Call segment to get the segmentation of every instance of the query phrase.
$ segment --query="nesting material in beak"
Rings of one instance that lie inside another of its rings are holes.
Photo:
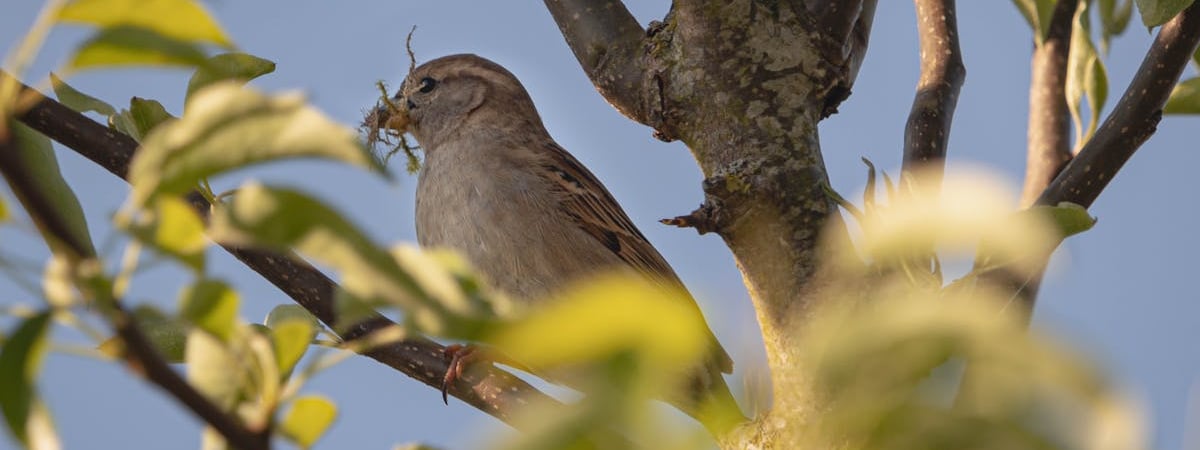
[[[379,112],[384,119],[382,128],[395,131],[396,132],[402,134],[407,132],[407,128],[410,122],[407,112],[403,110],[387,110]]]

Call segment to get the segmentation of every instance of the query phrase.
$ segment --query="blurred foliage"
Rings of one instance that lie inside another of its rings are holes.
[[[135,65],[192,69],[178,118],[155,100],[135,98],[122,110],[75,89],[54,74],[49,81],[59,101],[79,111],[100,114],[108,126],[143,143],[130,169],[131,199],[112,221],[130,239],[123,260],[116,264],[65,251],[52,233],[42,234],[55,254],[47,263],[43,283],[45,302],[0,335],[0,405],[8,432],[23,447],[58,449],[54,426],[36,388],[38,369],[55,325],[81,328],[104,357],[123,363],[128,357],[122,339],[91,330],[76,316],[95,315],[111,320],[109,307],[120,299],[145,247],[188,269],[195,279],[182,288],[175,311],[139,304],[131,316],[166,361],[186,364],[188,382],[239,421],[306,449],[314,446],[338,417],[336,401],[302,391],[308,379],[352,354],[413,332],[488,344],[504,362],[587,394],[568,405],[530,405],[518,413],[525,433],[480,444],[497,449],[636,448],[702,448],[713,444],[696,426],[681,426],[651,400],[681,389],[679,372],[702,357],[705,326],[682,294],[630,274],[607,274],[574,286],[536,310],[523,310],[494,290],[457,254],[378,244],[334,208],[305,193],[248,180],[225,203],[212,193],[205,180],[251,165],[302,157],[347,163],[383,177],[387,174],[350,129],[329,119],[296,94],[264,94],[243,84],[275,69],[273,62],[238,51],[201,3],[194,0],[54,0],[16,52],[14,68],[24,67],[49,28],[59,22],[94,28],[59,73]],[[1088,229],[1095,221],[1081,206],[1066,204],[1014,213],[1007,191],[990,176],[956,171],[947,174],[938,192],[923,191],[920,175],[896,186],[884,175],[887,197],[877,198],[873,166],[861,209],[829,190],[857,220],[861,233],[852,246],[834,249],[839,258],[829,296],[797,340],[807,347],[794,367],[821,413],[803,417],[768,416],[787,425],[785,441],[799,448],[907,449],[944,448],[1135,449],[1144,445],[1137,410],[1092,366],[1045,335],[1024,330],[1011,301],[977,282],[980,272],[1003,265],[1030,276],[1063,238]],[[242,318],[238,291],[206,273],[207,236],[221,243],[293,251],[333,269],[340,276],[339,309],[343,318],[394,310],[404,317],[402,332],[343,343],[299,305],[280,305],[260,324]],[[1132,14],[1133,0],[1080,0],[1073,22],[1067,93],[1079,146],[1094,132],[1108,94],[1103,57],[1111,38],[1124,32]],[[60,172],[46,138],[7,119],[20,100],[10,79],[0,86],[0,123],[14,130],[18,147],[75,239],[92,246],[80,205]],[[1192,2],[1177,0],[1137,0],[1144,25],[1157,27]],[[1013,0],[1042,43],[1053,7],[1052,0]],[[1199,112],[1194,78],[1180,84],[1167,107],[1169,114]],[[942,257],[969,257],[974,267],[947,283]],[[201,192],[214,209],[198,213],[183,195]],[[211,428],[203,434],[203,448],[226,447]],[[336,350],[308,352],[316,344]],[[106,299],[90,307],[83,299]]]

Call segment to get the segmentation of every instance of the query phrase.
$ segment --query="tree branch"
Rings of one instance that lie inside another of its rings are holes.
[[[1117,104],[1092,138],[1053,181],[1037,200],[1037,204],[1053,205],[1066,201],[1089,207],[1125,163],[1154,132],[1162,116],[1162,109],[1200,40],[1200,2],[1193,4],[1162,26],[1135,76]]]
[[[931,167],[940,176],[943,170],[948,140],[959,93],[966,74],[959,46],[956,21],[955,4],[953,0],[915,0],[920,43],[921,77],[906,126],[904,154],[902,169],[905,174],[911,174],[917,167]]]
[[[253,431],[247,428],[234,417],[210,401],[170,367],[150,342],[133,317],[123,306],[121,300],[112,298],[110,292],[91,292],[92,297],[109,297],[101,306],[124,346],[123,354],[147,380],[169,394],[217,431],[235,448],[250,449],[265,449],[270,447],[270,436],[266,430]],[[55,247],[68,253],[69,257],[77,261],[92,260],[96,257],[93,249],[73,236],[67,223],[33,178],[37,171],[27,166],[11,138],[11,131],[6,123],[0,123],[0,171],[26,210],[44,232],[57,242]]]
[[[1078,0],[1058,0],[1052,15],[1048,33],[1044,41],[1035,48],[1031,64],[1031,76],[1026,175],[1021,200],[1021,207],[1030,206],[1071,159],[1070,144],[1070,121],[1065,92],[1067,62],[1072,31],[1072,21]]]
[[[17,119],[75,151],[124,179],[137,143],[127,135],[108,128],[49,98],[43,98]],[[335,282],[295,256],[222,245],[232,254],[330,327],[338,326],[334,305]],[[472,370],[449,388],[449,394],[515,427],[513,415],[517,406],[536,402],[550,404],[558,402],[512,374],[494,367],[484,370]],[[426,338],[414,337],[395,343],[368,349],[362,353],[438,390],[448,366],[443,346]],[[377,315],[351,327],[342,333],[345,340],[361,338],[395,324],[385,317]],[[187,198],[203,218],[209,212],[209,204],[199,195],[191,195]],[[22,92],[33,90],[27,86],[22,85]]]
[[[642,56],[644,49],[643,39],[646,33],[620,0],[610,0],[602,2],[591,0],[544,0],[545,4],[584,71],[604,98],[624,115],[642,124],[651,124],[652,113],[643,87],[647,79]]]
[[[850,44],[850,34],[854,30],[864,8],[865,0],[806,0],[807,8],[815,17],[817,22],[817,28],[831,43]],[[849,47],[845,44],[842,48],[844,56]]]

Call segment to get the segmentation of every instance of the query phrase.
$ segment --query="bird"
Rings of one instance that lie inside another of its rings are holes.
[[[576,281],[610,270],[630,269],[657,282],[687,292],[673,269],[630,219],[612,195],[594,175],[550,136],[527,90],[515,76],[499,64],[474,54],[458,54],[436,58],[412,69],[390,101],[397,109],[388,120],[388,128],[413,135],[424,154],[416,189],[416,232],[419,245],[426,248],[449,248],[459,252],[498,289],[516,299],[543,300]],[[727,430],[744,419],[722,375],[732,373],[733,361],[706,326],[708,350],[702,366],[687,370],[686,394],[662,398],[716,432]],[[689,294],[687,299],[702,320],[702,313]],[[455,374],[453,362],[447,381]],[[714,415],[701,410],[724,411]]]

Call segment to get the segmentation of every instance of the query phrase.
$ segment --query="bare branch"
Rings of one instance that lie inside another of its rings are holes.
[[[1037,200],[1038,204],[1053,205],[1066,201],[1089,207],[1134,152],[1155,132],[1162,115],[1162,108],[1200,41],[1200,2],[1191,5],[1162,27],[1133,79],[1112,112],[1092,137],[1042,194]]]
[[[173,397],[222,435],[232,447],[246,449],[269,449],[270,437],[266,430],[252,431],[209,400],[170,368],[142,331],[133,317],[117,299],[110,299],[104,306],[107,317],[124,345],[124,356],[132,363],[135,371]],[[70,231],[66,220],[39,188],[39,184],[33,178],[37,171],[27,166],[11,138],[11,131],[6,123],[0,125],[0,171],[29,214],[52,239],[75,260],[95,259],[96,255],[90,245],[77,241]],[[109,294],[92,292],[94,296]]]
[[[619,0],[599,2],[592,0],[544,0],[545,4],[584,71],[605,99],[623,114],[640,123],[650,125],[651,116],[642,87],[646,79],[643,58],[645,31]]]
[[[956,21],[955,4],[953,0],[915,0],[920,41],[921,76],[906,127],[903,165],[902,169],[907,175],[920,166],[933,167],[939,173],[943,170],[949,135],[959,93],[966,74],[959,46]]]
[[[1058,0],[1052,15],[1048,33],[1044,41],[1035,48],[1031,64],[1031,76],[1026,175],[1021,200],[1022,208],[1031,205],[1070,160],[1072,156],[1070,150],[1070,119],[1065,93],[1067,62],[1072,29],[1071,23],[1078,1],[1074,0]]]
[[[98,164],[123,179],[138,143],[128,136],[106,127],[49,98],[43,98],[17,119]],[[231,246],[222,246],[228,251],[330,327],[337,325],[334,303],[335,283],[322,273],[294,256]],[[449,394],[515,427],[513,414],[518,405],[534,402],[558,403],[553,399],[510,373],[489,366],[486,370],[470,370],[460,381],[449,387]],[[444,347],[428,339],[416,337],[396,343],[369,349],[364,354],[413,378],[439,390],[449,361],[444,357]],[[346,340],[358,339],[395,324],[382,316],[376,316],[351,327],[343,333]],[[202,216],[207,216],[209,204],[199,195],[189,195],[188,200]],[[32,89],[22,85],[23,92]]]

